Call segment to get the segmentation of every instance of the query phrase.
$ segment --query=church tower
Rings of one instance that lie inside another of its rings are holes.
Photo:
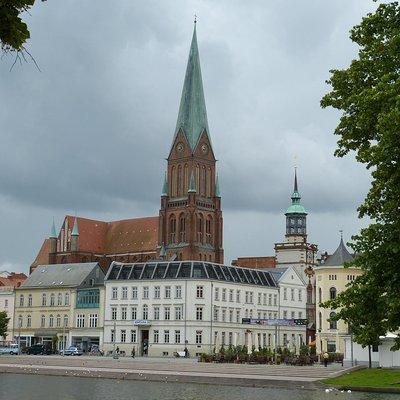
[[[180,104],[175,132],[167,161],[168,165],[161,196],[160,219],[158,249],[158,254],[162,249],[163,257],[167,260],[175,259],[186,260],[202,260],[223,263],[222,230],[223,225],[220,194],[218,180],[216,173],[216,162],[209,131],[203,88],[195,23]]]

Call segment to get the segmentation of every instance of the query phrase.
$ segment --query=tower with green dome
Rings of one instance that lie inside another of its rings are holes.
[[[292,203],[287,210],[285,214],[286,218],[286,235],[307,235],[306,224],[306,219],[307,213],[305,208],[301,203],[301,196],[298,190],[297,175],[297,171],[295,168],[294,189],[293,193],[291,197]]]

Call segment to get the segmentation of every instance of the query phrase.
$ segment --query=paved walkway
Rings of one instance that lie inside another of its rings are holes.
[[[127,379],[152,380],[175,382],[192,382],[247,386],[302,387],[314,388],[319,385],[318,380],[339,375],[349,370],[338,365],[332,365],[327,368],[319,365],[302,367],[279,365],[218,364],[214,363],[200,363],[192,359],[146,358],[120,358],[116,360],[108,357],[93,357],[27,356],[0,356],[0,372],[6,372],[57,375]]]

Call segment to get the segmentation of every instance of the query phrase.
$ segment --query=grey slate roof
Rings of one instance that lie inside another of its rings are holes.
[[[321,263],[321,266],[341,266],[346,262],[353,260],[354,256],[350,254],[345,245],[343,241],[342,237],[340,243],[338,247],[332,255],[328,256],[324,263]]]
[[[99,270],[97,282],[95,283],[102,283],[104,279],[104,274],[96,261],[91,263],[58,264],[48,265],[38,265],[35,270],[21,286],[22,288],[47,287],[55,286],[70,287],[77,287],[83,285],[88,279],[91,274],[95,279],[95,272],[96,268]],[[85,283],[89,286],[89,281]]]
[[[270,268],[264,269],[262,270],[270,272],[271,275],[273,275],[274,279],[278,282],[284,273],[287,271],[288,267],[278,267],[276,268]]]

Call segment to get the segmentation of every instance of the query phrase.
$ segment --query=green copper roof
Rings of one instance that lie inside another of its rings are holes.
[[[291,205],[287,210],[285,214],[285,215],[290,214],[307,214],[307,212],[305,208],[301,204],[301,196],[298,190],[297,175],[297,171],[295,170],[294,190],[291,197],[292,201]]]
[[[217,197],[221,197],[220,192],[219,182],[218,173],[216,177],[215,188],[215,196]]]
[[[204,94],[202,80],[196,31],[196,26],[195,24],[189,55],[181,99],[175,133],[174,140],[181,127],[192,150],[194,150],[203,131],[209,132]]]
[[[56,238],[58,237],[56,231],[54,219],[53,217],[53,220],[50,236],[48,237],[52,238]]]
[[[188,193],[196,193],[196,189],[195,180],[193,172],[192,173],[190,179]]]
[[[161,196],[168,196],[168,190],[167,177],[165,173],[164,180]]]
[[[73,228],[71,234],[71,235],[75,236],[79,236],[78,224],[77,219],[75,216]]]

